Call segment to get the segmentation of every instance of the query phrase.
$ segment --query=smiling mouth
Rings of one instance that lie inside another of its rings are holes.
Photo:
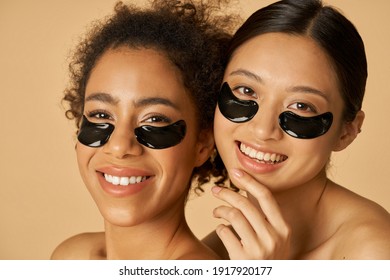
[[[104,174],[104,177],[107,182],[112,184],[114,185],[118,185],[125,186],[138,184],[150,178],[150,176],[139,176],[123,177],[115,176],[107,174]]]
[[[262,163],[271,164],[277,164],[282,162],[289,158],[285,155],[273,153],[267,153],[256,150],[240,142],[239,147],[240,151],[245,155],[249,157]]]

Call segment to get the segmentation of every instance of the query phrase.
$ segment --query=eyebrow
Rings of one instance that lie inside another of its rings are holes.
[[[243,69],[242,70],[241,68],[231,72],[230,75],[233,76],[237,75],[240,76],[244,76],[256,81],[260,83],[264,83],[263,82],[262,78],[258,75],[250,71]]]
[[[294,86],[287,89],[287,92],[295,92],[308,93],[315,94],[321,96],[327,100],[329,100],[328,99],[327,95],[323,92],[314,88],[307,86]],[[230,75],[232,76],[236,75],[240,76],[244,76],[256,81],[260,83],[264,83],[263,82],[262,78],[258,75],[250,71],[243,69],[239,69],[231,72]]]
[[[145,107],[155,105],[163,105],[171,107],[175,109],[179,109],[178,106],[168,99],[164,98],[155,97],[151,97],[149,98],[142,98],[138,100],[135,101],[135,107]],[[117,105],[120,101],[120,100],[107,93],[94,93],[85,98],[85,102],[94,101],[96,101],[109,104],[110,105]]]
[[[294,86],[287,89],[287,92],[299,92],[304,93],[315,94],[320,96],[328,100],[328,96],[323,92],[317,89],[307,86]]]
[[[106,93],[94,93],[85,98],[85,102],[93,101],[97,101],[110,104],[111,105],[115,105],[119,103],[119,100],[111,95]]]
[[[155,105],[163,105],[171,107],[175,109],[179,109],[177,105],[168,99],[164,98],[155,97],[151,97],[149,98],[143,98],[136,101],[135,104],[136,107],[145,107]]]

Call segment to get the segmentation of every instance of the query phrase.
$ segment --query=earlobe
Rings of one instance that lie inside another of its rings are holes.
[[[197,150],[197,159],[195,163],[196,167],[198,167],[202,165],[211,155],[214,149],[214,140],[213,133],[211,129],[207,130],[202,130],[199,135],[198,137]]]
[[[364,112],[363,111],[359,111],[356,115],[355,119],[353,121],[345,123],[343,126],[341,135],[338,142],[335,147],[333,151],[340,151],[344,149],[350,145],[361,131],[361,129],[365,116]]]

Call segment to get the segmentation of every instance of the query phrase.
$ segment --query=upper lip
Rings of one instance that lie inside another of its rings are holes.
[[[101,173],[119,177],[129,177],[136,176],[149,177],[153,175],[152,172],[137,168],[127,167],[109,166],[105,166],[107,167],[98,168],[96,171]]]
[[[248,149],[250,150],[250,154],[244,153],[249,157],[263,161],[281,162],[287,159],[287,156],[283,154],[273,151],[263,149],[259,148],[247,143],[241,142],[237,142],[238,148],[242,153],[241,147],[242,148]]]

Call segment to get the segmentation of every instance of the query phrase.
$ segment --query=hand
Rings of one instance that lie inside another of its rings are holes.
[[[231,190],[219,187],[212,187],[213,194],[218,198],[228,203],[231,206],[223,206],[217,207],[214,211],[214,216],[218,218],[222,218],[226,220],[230,223],[236,234],[229,227],[222,225],[217,227],[216,232],[226,248],[229,254],[230,259],[288,259],[290,250],[290,228],[286,223],[282,215],[279,207],[271,192],[263,185],[258,182],[248,174],[240,170],[232,170],[230,179],[239,188],[244,190],[258,202],[254,203],[244,196]]]

